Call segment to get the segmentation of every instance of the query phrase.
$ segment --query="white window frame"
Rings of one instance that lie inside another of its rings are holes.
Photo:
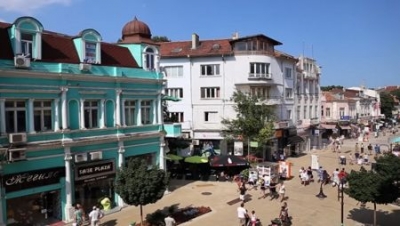
[[[201,87],[200,90],[200,98],[203,99],[219,99],[220,97],[220,87]]]
[[[325,116],[328,118],[332,117],[331,116],[330,108],[325,108]]]
[[[166,88],[165,90],[165,94],[169,96],[179,98],[183,98],[183,88]]]
[[[303,119],[307,119],[307,106],[303,106]]]
[[[206,65],[200,65],[200,75],[203,76],[217,76],[221,74],[220,67],[220,65],[218,64],[208,64]]]
[[[98,49],[99,48],[98,43],[91,41],[86,41],[85,39],[84,44],[84,63],[88,63],[93,64],[99,62]],[[88,56],[88,54],[94,54],[94,56]],[[88,51],[89,50],[91,51]]]
[[[214,123],[218,122],[217,115],[218,117],[218,112],[216,111],[205,111],[204,114],[204,122],[209,123]]]
[[[254,96],[265,98],[269,98],[270,96],[270,87],[262,86],[251,86],[250,89],[250,93],[253,97]]]
[[[33,108],[34,120],[36,120],[37,112],[40,118],[39,120],[40,126],[40,128],[36,128],[36,121],[34,121],[34,127],[35,131],[39,132],[48,131],[52,130],[53,126],[52,124],[53,118],[52,101],[50,100],[35,100],[33,104]],[[46,127],[45,124],[45,116],[49,116],[45,114],[48,113],[49,113],[50,119],[50,127]],[[38,104],[39,106],[36,105]]]
[[[142,100],[141,103],[141,110],[140,108],[141,113],[141,117],[142,125],[148,125],[152,123],[151,116],[152,104],[152,100]]]
[[[33,58],[34,45],[35,35],[35,34],[27,32],[21,32],[21,39],[20,43],[21,47],[21,53],[25,56],[29,56],[27,57]],[[22,37],[25,35],[29,35],[31,38],[31,40],[25,39]]]
[[[287,116],[286,118],[288,119],[292,119],[292,110],[287,110],[286,115],[287,113],[286,117]]]
[[[8,124],[6,122],[6,133],[10,133],[25,132],[27,131],[27,123],[26,116],[27,118],[26,101],[24,100],[6,100],[5,103],[5,117],[6,121],[10,121],[11,120],[7,118],[8,114],[8,112],[13,112],[14,124],[14,131],[10,131],[7,127]],[[25,116],[24,119],[23,117],[24,122],[18,122],[18,112],[22,112],[20,111],[24,112]],[[18,125],[20,123],[25,124],[25,130],[19,130]],[[7,107],[8,103],[12,103],[12,107]],[[17,105],[21,104],[22,102],[24,106],[22,107]]]
[[[125,125],[129,126],[133,126],[136,125],[136,119],[137,121],[136,114],[136,105],[137,101],[135,100],[125,100],[124,107]]]
[[[177,120],[177,122],[184,122],[184,112],[169,112],[169,117],[172,118],[176,118]]]
[[[346,108],[343,107],[339,108],[339,119],[343,117],[344,115],[345,117],[345,109]]]
[[[99,128],[99,101],[97,100],[85,100],[84,103],[84,122],[85,128],[90,129],[95,128]],[[96,114],[95,118],[93,118],[94,111]],[[87,122],[86,120],[88,119],[89,121]]]
[[[313,118],[313,114],[312,116],[313,112],[313,106],[309,106],[309,119],[312,119]]]
[[[170,78],[174,78],[183,77],[183,66],[165,66],[164,68],[164,72],[166,76],[166,77]]]
[[[157,69],[158,59],[157,54],[158,56],[158,54],[157,50],[152,47],[148,47],[144,49],[143,54],[143,69],[150,71],[153,71]]]
[[[297,106],[296,111],[296,116],[297,120],[300,120],[301,118],[301,114],[300,116],[301,112],[301,106]]]
[[[293,99],[293,89],[291,88],[285,88],[285,95],[286,99]]]
[[[270,65],[269,63],[253,62],[250,63],[249,73],[249,77],[252,78],[271,78],[271,75],[269,71]]]

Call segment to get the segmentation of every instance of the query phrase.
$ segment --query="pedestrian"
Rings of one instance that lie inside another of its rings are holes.
[[[165,225],[166,226],[176,226],[176,222],[174,218],[173,218],[171,214],[170,214],[164,219]]]
[[[82,226],[83,224],[83,211],[80,205],[81,204],[76,204],[75,206],[74,217],[74,221],[73,226]]]
[[[369,153],[369,155],[372,155],[372,152],[373,148],[371,143],[370,142],[367,148]]]
[[[334,186],[339,185],[340,181],[339,183],[339,170],[337,167],[335,171],[333,171],[332,176],[333,180],[332,185],[332,187],[336,187]]]
[[[363,154],[364,152],[364,145],[365,144],[361,143],[360,153]]]
[[[239,221],[239,226],[245,226],[246,224],[246,219],[248,216],[247,211],[244,207],[244,203],[241,203],[239,207],[237,209],[237,214]]]
[[[279,185],[279,190],[280,202],[283,202],[285,198],[286,188],[283,181],[282,180],[280,187]]]
[[[308,178],[309,181],[314,182],[313,173],[310,165],[307,170],[307,174]]]
[[[271,200],[275,199],[279,197],[279,195],[276,191],[276,189],[277,183],[273,180],[272,180],[269,186],[270,196],[271,196],[270,200]]]
[[[264,179],[260,179],[260,188],[262,196],[262,198],[265,198],[266,196],[266,192],[265,194],[266,187]]]
[[[99,221],[100,213],[97,207],[95,206],[93,206],[92,210],[89,214],[89,218],[91,223],[91,226],[99,226]]]
[[[321,166],[319,166],[318,173],[318,182],[320,182],[324,181],[323,176],[323,167]]]
[[[256,226],[257,222],[257,217],[254,210],[251,212],[250,223],[251,221],[251,226]]]
[[[377,143],[374,148],[375,149],[375,153],[376,155],[380,154],[380,148]]]
[[[242,183],[240,187],[239,188],[239,197],[240,201],[244,202],[245,200],[245,196],[247,188],[246,189],[245,183]]]
[[[358,143],[356,143],[355,146],[355,151],[354,149],[355,153],[357,153],[359,152],[358,148],[359,149]]]

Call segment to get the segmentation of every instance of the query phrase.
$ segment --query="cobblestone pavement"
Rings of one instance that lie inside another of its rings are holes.
[[[293,226],[331,226],[340,225],[341,207],[338,197],[338,193],[337,188],[327,185],[323,187],[324,192],[328,197],[320,201],[316,196],[319,192],[319,184],[313,183],[307,186],[302,186],[297,176],[297,173],[301,166],[307,167],[311,165],[311,159],[310,154],[317,154],[321,165],[331,173],[334,169],[339,167],[338,154],[327,149],[325,150],[315,150],[302,156],[287,159],[294,164],[292,171],[294,175],[292,179],[286,182],[287,193],[288,197],[289,214],[293,217]],[[236,184],[229,182],[213,182],[176,180],[172,182],[171,188],[172,192],[164,197],[156,203],[144,207],[144,215],[174,204],[180,207],[193,206],[210,206],[213,211],[182,225],[201,226],[205,226],[218,225],[223,226],[238,225],[236,214],[236,209],[239,204],[228,205],[227,202],[238,198],[238,194]],[[254,209],[264,226],[268,225],[272,219],[278,216],[280,206],[280,202],[276,200],[264,199],[259,199],[260,192],[256,190],[250,190],[247,197],[251,200],[244,205],[250,211]],[[345,225],[370,225],[373,221],[373,208],[372,204],[367,204],[365,208],[360,206],[356,201],[344,195],[344,221]],[[119,212],[108,215],[103,218],[103,226],[128,226],[131,221],[139,221],[139,208],[131,206],[123,209]],[[377,212],[378,224],[382,226],[392,226],[399,225],[400,219],[400,208],[392,205],[377,205]],[[356,140],[345,140],[342,150],[347,156],[349,151],[353,151]],[[371,143],[387,143],[389,136],[384,137],[371,138]],[[345,165],[346,171],[353,169],[358,170],[360,166],[356,165]]]

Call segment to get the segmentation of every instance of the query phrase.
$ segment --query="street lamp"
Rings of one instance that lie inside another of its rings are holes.
[[[338,199],[341,198],[341,226],[344,226],[344,181],[342,178],[340,181],[340,185],[338,187]]]
[[[323,199],[327,197],[323,192],[323,185],[324,181],[322,179],[320,186],[320,190],[319,194],[316,195],[316,197],[320,198],[318,199]]]

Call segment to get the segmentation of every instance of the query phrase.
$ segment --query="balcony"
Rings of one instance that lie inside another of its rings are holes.
[[[309,79],[316,79],[318,78],[318,74],[314,72],[305,71],[303,72],[304,78]]]
[[[272,74],[262,73],[249,73],[248,80],[268,80],[272,79]]]
[[[277,97],[273,98],[267,98],[261,101],[260,100],[260,104],[271,105],[279,105],[283,103],[282,98],[280,97]]]
[[[166,133],[166,135],[165,136],[169,138],[176,137],[180,137],[182,134],[182,127],[180,123],[166,123],[162,126],[164,126],[164,130]]]

